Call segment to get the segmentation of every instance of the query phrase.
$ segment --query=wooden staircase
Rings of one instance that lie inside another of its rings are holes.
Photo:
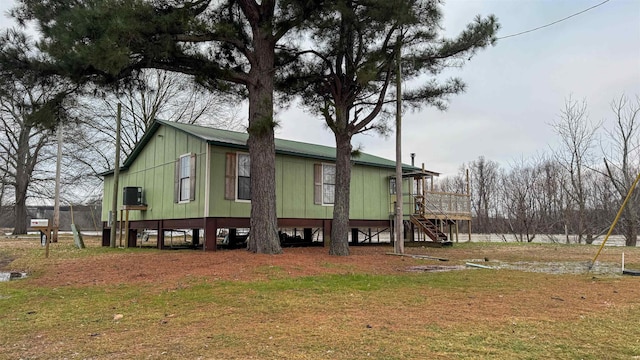
[[[437,226],[430,220],[420,214],[414,214],[410,216],[410,221],[419,228],[430,238],[435,242],[440,243],[448,243],[448,237],[446,234],[439,230]]]

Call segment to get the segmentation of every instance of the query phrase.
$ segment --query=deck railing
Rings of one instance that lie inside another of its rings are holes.
[[[471,217],[471,211],[470,196],[467,194],[438,192],[426,192],[423,200],[422,195],[414,196],[412,200],[413,202],[412,207],[416,213],[420,213],[427,216],[434,215],[437,217]]]

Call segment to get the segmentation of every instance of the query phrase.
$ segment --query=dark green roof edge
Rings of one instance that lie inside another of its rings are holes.
[[[179,123],[160,120],[155,120],[130,155],[121,166],[121,170],[126,170],[132,163],[146,145],[153,137],[154,133],[158,130],[161,125],[165,125],[198,138],[210,144],[226,147],[248,150],[247,142],[248,134],[240,132],[218,129],[196,125]],[[275,144],[276,154],[294,156],[315,159],[323,161],[335,161],[335,148],[327,146],[275,138]],[[373,155],[361,152],[359,156],[353,159],[353,163],[356,164],[375,167],[395,169],[395,161],[390,160]],[[422,169],[414,166],[403,164],[403,171],[418,171]],[[103,176],[112,174],[115,170],[112,170],[99,174]],[[439,173],[429,172],[437,175]]]

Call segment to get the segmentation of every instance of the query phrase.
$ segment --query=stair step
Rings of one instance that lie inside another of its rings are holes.
[[[430,237],[433,241],[440,242],[445,242],[448,240],[448,236],[439,230],[437,226],[432,222],[430,220],[423,217],[419,217],[414,215],[410,215],[410,220],[415,224],[419,226],[426,235]]]

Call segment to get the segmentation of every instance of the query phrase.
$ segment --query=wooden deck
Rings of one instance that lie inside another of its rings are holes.
[[[469,230],[472,217],[470,195],[466,194],[425,191],[420,194],[407,196],[404,197],[405,201],[413,211],[409,216],[409,221],[430,239],[434,243],[441,245],[447,243],[450,245],[452,238],[458,239],[458,231],[459,221],[469,221]]]
[[[413,197],[414,206],[417,214],[421,214],[430,219],[447,220],[471,220],[471,206],[470,195],[466,194],[437,192],[431,192],[427,191],[424,195],[417,195]]]

